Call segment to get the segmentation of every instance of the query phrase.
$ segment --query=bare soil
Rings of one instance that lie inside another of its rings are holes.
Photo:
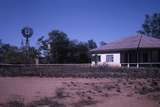
[[[50,78],[28,77],[0,77],[0,103],[2,104],[6,103],[11,100],[17,100],[17,99],[22,101],[26,104],[35,104],[40,105],[44,107],[53,107],[49,105],[53,104],[53,102],[57,104],[62,104],[56,107],[160,107],[160,79],[128,79],[122,78],[124,79],[118,78],[95,78],[97,79],[91,78]],[[41,106],[36,106],[39,107]]]

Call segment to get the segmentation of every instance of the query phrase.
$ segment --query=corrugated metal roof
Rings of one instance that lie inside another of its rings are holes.
[[[98,48],[96,48],[89,51],[92,52],[99,52],[112,51],[116,51],[127,50],[132,49],[143,48],[147,49],[145,48],[160,48],[160,39],[158,39],[151,37],[139,35],[135,35],[137,36],[131,36],[120,40],[115,42],[109,43],[105,45]]]

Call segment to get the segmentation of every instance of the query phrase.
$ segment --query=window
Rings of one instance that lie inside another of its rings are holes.
[[[93,61],[100,62],[101,60],[101,56],[99,55],[94,55],[96,56],[92,56],[91,59]]]
[[[113,55],[106,55],[106,62],[113,62]]]
[[[97,61],[100,62],[101,60],[101,58],[98,54],[97,56]]]
[[[95,56],[91,56],[91,61],[95,61]]]

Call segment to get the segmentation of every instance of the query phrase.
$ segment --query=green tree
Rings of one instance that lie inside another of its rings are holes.
[[[35,59],[38,58],[40,53],[39,52],[35,47],[30,47],[26,50],[24,50],[20,53],[23,53],[21,54],[25,56],[25,62],[23,63],[34,64],[35,64]]]
[[[108,45],[107,44],[107,43],[103,41],[100,41],[100,46]]]
[[[78,58],[77,56],[79,63],[88,63],[90,60],[89,51],[88,44],[86,43],[81,42],[77,45],[78,51]]]
[[[155,38],[160,38],[160,13],[156,13],[152,15],[146,15],[145,17],[144,24],[142,26],[142,30],[139,30],[138,33],[148,36],[157,37]]]
[[[78,58],[79,57],[78,54],[79,51],[77,45],[78,45],[78,41],[76,40],[71,40],[69,43],[67,57],[67,62],[70,63],[79,63]]]
[[[19,56],[18,54],[17,56],[18,48],[15,46],[10,46],[12,45],[2,43],[0,49],[1,52],[0,57],[0,62],[3,63],[17,63],[18,60],[17,60]]]
[[[46,41],[44,38],[44,36],[42,36],[39,38],[38,38],[37,42],[38,40],[39,49],[38,50],[40,54],[44,57],[48,57],[49,55],[49,46],[48,48],[49,44],[47,39]]]
[[[0,63],[2,63],[3,57],[3,52],[2,47],[3,43],[2,45],[2,40],[0,38]]]
[[[39,62],[43,64],[45,64],[50,63],[50,61],[49,54],[50,56],[49,52],[50,53],[49,49],[50,51],[49,46],[48,39],[44,39],[44,36],[40,36],[42,37],[38,38],[37,42],[38,40],[39,49],[38,47],[39,57]]]
[[[67,56],[69,43],[69,39],[67,35],[68,34],[66,34],[63,32],[57,30],[53,30],[53,31],[49,33],[49,38],[48,42],[49,40],[50,50],[50,55],[51,63],[67,63]]]
[[[27,49],[28,52],[25,51],[27,50],[22,49],[18,48],[18,47],[7,44],[0,42],[0,63],[5,63],[9,64],[7,63],[14,64],[27,64],[25,63],[34,64],[35,62],[35,58],[37,57],[38,53],[37,49],[33,48],[35,47],[30,47],[28,51]],[[28,54],[26,56],[26,52]]]
[[[91,39],[92,40],[88,40],[88,46],[89,50],[92,49],[97,48],[96,42],[95,41]]]
[[[96,43],[92,40],[88,40],[88,42],[80,42],[76,40],[70,40],[67,35],[66,33],[56,30],[54,30],[48,34],[49,38],[48,39],[44,39],[44,37],[42,37],[38,39],[39,45],[39,49],[41,52],[41,56],[43,56],[43,60],[44,62],[44,58],[48,63],[88,63],[90,61],[89,50],[97,47]],[[41,60],[40,62],[42,62]],[[47,54],[44,54],[45,53]]]

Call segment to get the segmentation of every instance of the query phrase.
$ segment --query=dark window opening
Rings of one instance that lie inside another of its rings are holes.
[[[101,60],[101,58],[98,54],[97,57],[96,57],[98,62],[102,61]]]
[[[95,56],[91,56],[91,61],[95,61]]]
[[[99,62],[101,61],[101,59],[100,55],[94,55],[96,56],[92,56],[91,59],[92,61]]]
[[[113,62],[113,55],[106,55],[106,62]]]

